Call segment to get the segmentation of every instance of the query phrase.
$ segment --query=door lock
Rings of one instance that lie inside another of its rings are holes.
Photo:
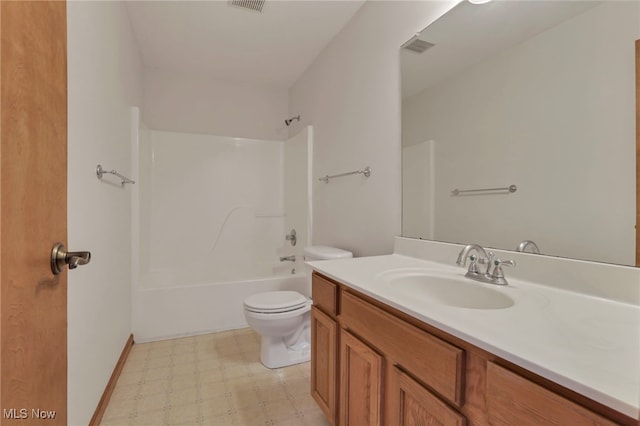
[[[58,242],[53,246],[51,254],[51,269],[54,275],[59,274],[64,269],[65,265],[69,265],[69,269],[74,269],[81,265],[85,265],[89,263],[91,258],[91,253],[88,251],[68,252],[62,243]]]

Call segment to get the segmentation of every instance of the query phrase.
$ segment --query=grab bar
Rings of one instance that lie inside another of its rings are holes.
[[[121,179],[121,185],[123,186],[128,183],[133,184],[135,184],[135,181],[121,174],[115,170],[108,171],[104,170],[100,164],[98,164],[96,168],[96,174],[98,178],[98,179],[102,179],[104,173],[105,174],[112,174],[116,176]]]
[[[329,184],[329,180],[334,178],[346,176],[356,174],[364,174],[365,177],[370,177],[372,171],[371,167],[367,166],[363,170],[359,170],[333,175],[327,175],[318,179],[320,181],[322,181]]]
[[[452,196],[456,196],[462,193],[481,192],[491,192],[504,191],[508,191],[508,193],[512,193],[516,192],[517,188],[518,187],[514,184],[511,185],[507,187],[495,188],[477,189],[463,190],[455,189],[451,191]]]

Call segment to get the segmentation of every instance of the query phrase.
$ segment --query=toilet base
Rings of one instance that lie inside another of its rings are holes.
[[[261,363],[266,367],[272,369],[279,368],[310,361],[311,347],[308,339],[302,339],[302,341],[289,347],[286,346],[282,337],[272,337],[262,336],[262,340],[260,358]]]

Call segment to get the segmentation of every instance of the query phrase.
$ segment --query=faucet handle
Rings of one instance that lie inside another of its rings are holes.
[[[515,267],[516,265],[515,261],[511,260],[501,261],[503,260],[497,259],[494,262],[494,268],[491,277],[495,279],[504,278],[504,274],[502,269],[502,265],[503,266]]]
[[[471,261],[468,268],[468,273],[475,274],[479,274],[478,268],[477,264],[480,259],[474,255],[470,255],[472,256],[469,256],[470,261]]]

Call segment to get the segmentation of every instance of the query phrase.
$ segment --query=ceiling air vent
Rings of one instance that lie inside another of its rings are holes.
[[[405,49],[417,53],[422,53],[428,49],[434,46],[435,44],[419,39],[417,34],[404,44],[401,46]]]
[[[259,12],[263,12],[262,11],[266,0],[229,0],[230,6],[233,6]]]

